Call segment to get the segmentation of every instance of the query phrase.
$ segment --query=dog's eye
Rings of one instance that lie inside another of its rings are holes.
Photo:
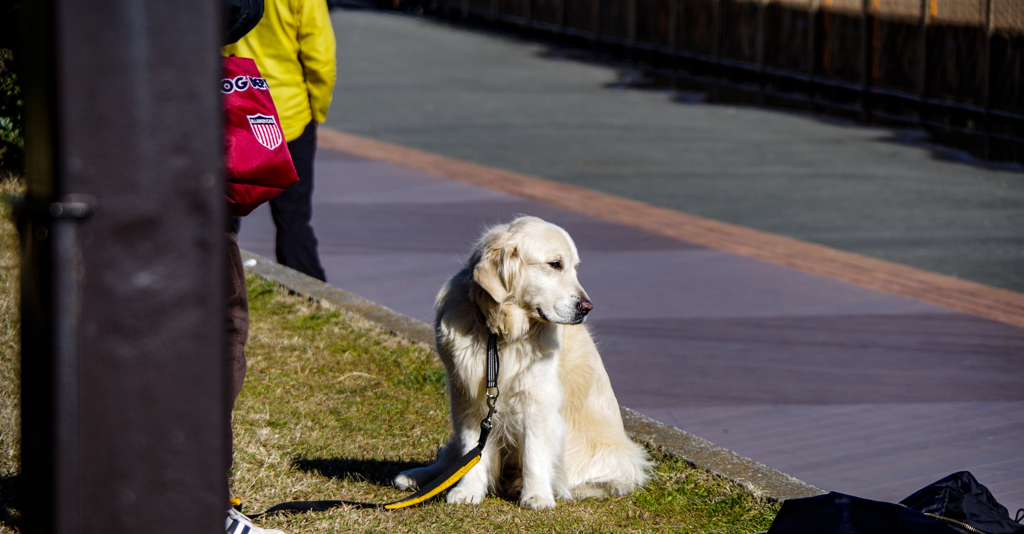
[[[562,265],[560,261],[555,261],[547,263],[549,266],[556,270],[562,270]]]

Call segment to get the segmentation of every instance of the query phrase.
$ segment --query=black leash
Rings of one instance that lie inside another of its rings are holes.
[[[414,506],[430,499],[455,484],[474,466],[479,462],[490,431],[493,426],[491,418],[496,411],[495,406],[500,391],[497,384],[499,368],[499,356],[497,348],[497,334],[491,333],[488,339],[486,373],[486,389],[488,412],[486,416],[481,422],[481,433],[477,446],[464,455],[447,470],[424,487],[406,498],[390,503],[368,503],[356,501],[335,500],[295,501],[278,504],[261,513],[248,515],[250,519],[283,512],[296,513],[325,511],[336,507],[347,506],[364,509],[384,509],[393,510]]]

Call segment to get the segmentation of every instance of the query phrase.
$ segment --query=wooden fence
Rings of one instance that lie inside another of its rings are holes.
[[[621,52],[638,66],[708,92],[713,100],[745,101],[800,108],[858,118],[869,122],[923,126],[942,141],[954,143],[988,159],[1024,161],[1024,0],[425,0],[424,9],[451,17],[466,17],[556,35],[588,45]]]

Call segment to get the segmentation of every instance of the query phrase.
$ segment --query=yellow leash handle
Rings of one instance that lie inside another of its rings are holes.
[[[369,503],[354,501],[330,500],[308,501],[294,501],[278,504],[261,513],[248,515],[251,520],[261,516],[285,512],[292,513],[323,511],[342,506],[394,510],[413,506],[429,500],[458,482],[473,467],[479,462],[491,427],[490,419],[486,418],[481,424],[481,434],[477,446],[466,454],[456,463],[430,483],[404,499],[390,503]]]
[[[445,479],[444,474],[435,481],[442,481],[435,485],[432,484],[426,488],[407,498],[397,502],[384,505],[383,508],[390,510],[398,509],[416,505],[432,498],[456,483],[473,467],[478,463],[481,457],[480,454],[476,454],[464,465],[460,467],[450,476]]]

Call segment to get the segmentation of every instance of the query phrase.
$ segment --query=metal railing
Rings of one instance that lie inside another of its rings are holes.
[[[639,66],[708,92],[713,100],[737,100],[823,111],[872,122],[924,126],[941,140],[962,146],[987,159],[1024,161],[1024,0],[426,0],[423,9],[451,17],[467,17],[557,35],[583,43],[618,50]]]

